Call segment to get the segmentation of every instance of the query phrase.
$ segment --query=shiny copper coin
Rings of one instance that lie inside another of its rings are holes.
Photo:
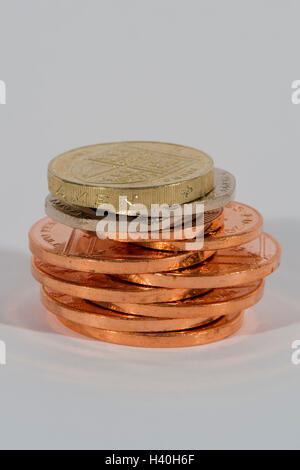
[[[256,239],[246,244],[240,246],[218,251],[211,259],[203,263],[192,267],[168,273],[144,274],[134,274],[120,277],[127,280],[145,285],[178,288],[208,288],[227,287],[245,284],[251,282],[261,279],[270,274],[279,266],[281,249],[279,243],[268,234],[264,233]]]
[[[194,346],[206,344],[221,340],[233,334],[239,330],[242,325],[243,319],[243,312],[232,315],[223,317],[209,324],[191,329],[179,331],[165,332],[123,332],[90,327],[83,325],[58,317],[57,317],[64,325],[78,333],[102,341],[130,346],[139,347],[165,348]]]
[[[62,225],[48,218],[45,218],[34,224],[29,233],[30,249],[34,255],[45,262],[65,268],[88,272],[117,274],[122,273],[142,273],[173,270],[201,262],[213,254],[213,252],[175,253],[161,252],[132,244],[126,244],[110,240],[100,240],[97,236]]]
[[[201,290],[189,289],[168,289],[144,286],[137,285],[120,280],[117,278],[109,275],[96,273],[89,273],[67,269],[45,263],[33,257],[31,261],[32,273],[35,279],[47,288],[57,292],[94,301],[117,302],[151,303],[158,302],[172,301],[201,294]]]
[[[134,331],[139,332],[169,331],[189,329],[195,327],[211,322],[212,318],[208,317],[199,319],[195,318],[183,319],[161,318],[147,317],[115,312],[111,310],[102,308],[86,300],[60,293],[41,287],[41,301],[48,311],[60,317],[74,322],[79,324],[97,328],[119,331]]]
[[[208,316],[215,317],[232,314],[237,311],[245,310],[256,304],[262,298],[264,289],[264,280],[260,280],[242,286],[213,289],[199,296],[178,301],[152,304],[141,304],[114,302],[106,303],[101,303],[102,306],[113,310],[130,314],[164,318],[189,318],[206,319]]]
[[[204,238],[203,250],[214,250],[223,249],[243,244],[253,240],[258,237],[261,232],[263,221],[261,214],[251,207],[241,203],[236,202],[232,202],[224,208],[223,218],[224,222],[222,228],[214,232],[211,226],[206,227],[206,231],[210,230],[208,234]],[[192,244],[193,240],[178,240],[168,241],[164,240],[160,241],[153,240],[140,243],[144,246],[154,249],[172,251],[176,251],[192,250]]]

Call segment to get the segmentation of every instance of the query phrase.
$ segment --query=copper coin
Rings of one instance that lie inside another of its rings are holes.
[[[251,207],[241,203],[236,202],[232,202],[224,208],[224,222],[222,228],[214,232],[210,226],[206,227],[206,231],[210,228],[210,232],[204,238],[203,250],[214,250],[223,249],[243,244],[253,240],[258,237],[261,232],[263,221],[261,214]],[[180,240],[168,241],[164,240],[160,241],[150,240],[152,241],[142,242],[142,245],[150,248],[171,251],[178,251],[191,250],[193,240]]]
[[[153,250],[132,244],[126,244],[110,240],[100,240],[97,236],[62,225],[48,218],[45,218],[34,224],[29,233],[30,247],[33,254],[41,260],[60,267],[88,272],[117,274],[122,273],[141,273],[173,270],[201,262],[213,254],[213,252],[171,253]]]
[[[87,299],[92,301],[117,302],[151,303],[158,302],[167,302],[201,294],[201,290],[197,289],[168,289],[137,285],[123,281],[115,277],[109,275],[96,273],[89,273],[67,269],[45,263],[33,257],[31,261],[32,273],[36,280],[46,287],[54,291],[73,296]]]
[[[245,310],[256,304],[262,298],[264,289],[264,280],[260,280],[241,286],[213,289],[199,296],[178,301],[152,304],[141,304],[114,302],[106,303],[101,302],[102,306],[113,310],[130,314],[166,318],[191,318],[204,319],[209,316],[214,317],[231,314],[237,311]]]
[[[281,249],[279,244],[274,238],[264,232],[256,239],[246,244],[240,246],[218,251],[211,259],[201,264],[188,268],[168,273],[144,274],[134,274],[120,277],[127,280],[145,285],[157,286],[169,288],[208,288],[227,287],[245,284],[251,282],[258,280],[272,273],[279,266]]]
[[[208,317],[199,319],[195,318],[183,319],[161,318],[147,317],[115,312],[111,310],[102,308],[86,300],[52,291],[43,287],[41,289],[41,300],[46,309],[57,316],[76,323],[92,327],[118,331],[134,331],[138,332],[155,331],[171,331],[188,329],[211,322],[212,318]]]
[[[187,330],[167,332],[123,332],[90,327],[83,325],[58,317],[57,317],[64,325],[78,333],[102,341],[130,346],[139,347],[165,348],[194,346],[206,344],[224,339],[238,331],[242,325],[243,319],[243,312],[232,315],[225,316],[206,325]]]

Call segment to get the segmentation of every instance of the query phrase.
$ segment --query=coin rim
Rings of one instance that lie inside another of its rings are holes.
[[[145,303],[168,302],[179,300],[201,294],[205,290],[193,289],[180,289],[182,288],[169,289],[130,284],[134,287],[145,288],[140,290],[127,290],[103,288],[104,287],[92,287],[69,281],[60,279],[44,270],[37,264],[40,260],[32,255],[31,262],[31,272],[36,281],[55,291],[69,295],[85,298],[94,302],[105,301],[109,295],[112,300],[119,300],[125,297],[124,302],[134,301],[136,303]],[[123,285],[129,285],[125,281]]]
[[[88,327],[58,318],[58,320],[68,328],[84,336],[88,336],[101,341],[135,347],[168,348],[188,347],[207,344],[221,340],[233,335],[240,329],[243,323],[244,311],[235,313],[235,315],[222,317],[211,324],[200,327],[187,330],[160,333],[156,332],[152,333],[130,332],[119,332],[111,330],[105,330],[97,328]]]
[[[268,263],[259,266],[232,272],[219,274],[207,274],[188,276],[184,276],[184,270],[179,274],[171,272],[162,273],[150,273],[138,274],[120,275],[119,278],[142,285],[170,288],[171,284],[177,288],[211,288],[235,286],[249,283],[265,277],[269,275],[277,269],[280,263],[281,248],[279,242],[272,236],[264,232],[259,237],[265,236],[271,239],[276,248],[274,256],[270,259]]]
[[[151,332],[156,331],[160,332],[165,331],[183,330],[201,326],[212,321],[217,315],[212,316],[208,315],[200,318],[194,317],[185,318],[159,317],[135,315],[108,309],[81,298],[82,305],[72,306],[53,296],[54,291],[48,289],[44,286],[41,286],[40,291],[41,302],[48,311],[58,316],[77,323],[97,328],[119,331]],[[93,307],[95,311],[88,311],[87,306]],[[67,294],[58,293],[63,297]]]
[[[232,314],[237,311],[248,309],[260,301],[264,294],[265,280],[261,279],[244,285],[234,287],[245,287],[254,284],[253,289],[245,294],[231,299],[221,300],[200,304],[195,304],[191,302],[193,298],[183,299],[184,303],[179,300],[175,302],[162,302],[154,304],[140,304],[116,302],[97,302],[97,305],[122,313],[143,316],[167,318],[188,318],[193,317],[200,318],[210,316],[214,317]],[[205,296],[220,288],[215,288],[201,295],[205,300]],[[230,287],[220,289],[230,289]],[[180,303],[179,307],[176,302]]]

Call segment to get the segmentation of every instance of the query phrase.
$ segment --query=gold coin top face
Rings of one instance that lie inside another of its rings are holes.
[[[173,144],[154,142],[118,142],[112,143],[92,145],[71,150],[60,155],[51,160],[48,169],[49,174],[66,182],[87,186],[119,188],[140,188],[153,187],[177,183],[198,177],[206,174],[213,170],[213,159],[201,151],[193,148]]]

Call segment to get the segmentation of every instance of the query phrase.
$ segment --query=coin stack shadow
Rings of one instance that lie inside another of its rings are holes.
[[[37,222],[29,232],[33,276],[41,285],[41,300],[47,310],[55,315],[67,327],[83,335],[107,342],[140,347],[176,347],[200,345],[223,339],[237,332],[243,323],[243,311],[256,304],[263,296],[265,278],[279,266],[280,246],[276,240],[262,231],[263,218],[256,210],[244,204],[232,201],[233,189],[223,184],[223,194],[218,187],[220,175],[229,174],[223,170],[217,170],[214,189],[198,200],[204,204],[204,224],[199,228],[192,218],[191,229],[194,235],[204,233],[203,246],[194,248],[195,238],[187,240],[177,235],[177,227],[173,225],[166,240],[164,229],[157,230],[156,238],[151,238],[150,229],[147,238],[143,234],[136,232],[134,241],[130,236],[117,234],[117,240],[100,239],[94,231],[99,219],[94,209],[75,206],[50,194],[46,200],[47,217]]]

